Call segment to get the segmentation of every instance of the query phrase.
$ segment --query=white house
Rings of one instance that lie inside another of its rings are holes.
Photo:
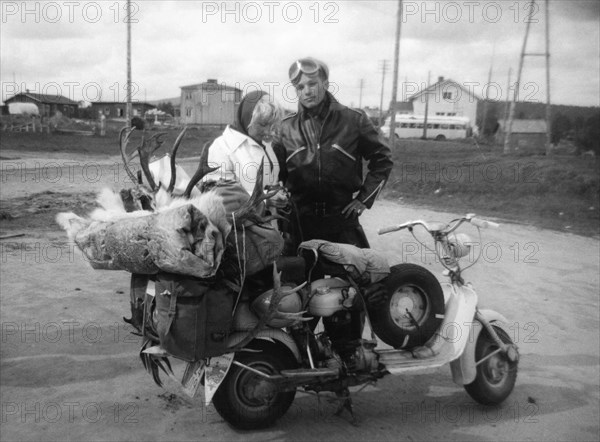
[[[180,116],[181,123],[186,124],[211,125],[224,125],[233,123],[236,111],[241,100],[242,90],[231,86],[227,86],[225,83],[219,84],[216,79],[209,79],[205,82],[181,87]]]
[[[407,99],[412,103],[413,111],[414,115],[424,115],[428,99],[428,110],[427,112],[429,116],[461,116],[469,118],[473,127],[476,122],[477,107],[478,103],[482,98],[477,95],[471,90],[457,82],[451,79],[444,79],[444,77],[439,77],[436,83],[423,90],[416,93]]]

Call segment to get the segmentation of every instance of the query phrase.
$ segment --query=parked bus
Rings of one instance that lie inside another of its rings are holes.
[[[428,116],[427,121],[427,139],[441,140],[466,138],[472,135],[472,129],[469,117],[453,116]],[[397,115],[395,123],[396,128],[395,133],[397,138],[422,138],[424,130],[424,115]],[[389,138],[390,130],[390,117],[388,117],[381,129],[384,135]]]

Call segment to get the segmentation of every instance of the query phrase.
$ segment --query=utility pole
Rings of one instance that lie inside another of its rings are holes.
[[[504,146],[504,154],[510,153],[510,140],[512,132],[512,124],[514,117],[515,108],[518,96],[523,65],[525,56],[544,56],[546,60],[547,101],[546,108],[546,152],[550,151],[550,120],[551,116],[550,101],[550,87],[549,60],[550,56],[549,47],[549,1],[546,0],[546,21],[545,25],[546,43],[546,49],[544,53],[526,53],[526,48],[529,31],[535,6],[535,0],[531,0],[529,4],[529,12],[526,21],[526,30],[521,53],[517,75],[517,80],[515,84],[515,89],[512,102],[510,107],[508,119],[508,124],[505,135]]]
[[[489,102],[489,89],[491,81],[493,68],[493,64],[495,52],[495,41],[494,43],[492,57],[490,67],[488,74],[488,78],[485,96],[481,126],[480,134],[484,137],[486,126],[487,118]]]
[[[380,106],[379,126],[380,128],[383,124],[383,101],[384,87],[385,75],[389,67],[389,60],[380,60],[380,68],[382,72],[382,83],[381,87]]]
[[[506,133],[507,127],[507,123],[509,111],[510,91],[510,85],[512,70],[509,66],[508,75],[506,93],[506,97],[504,111],[503,125],[503,129]]]
[[[424,123],[423,128],[423,132],[422,139],[427,139],[427,132],[428,116],[429,98],[430,92],[429,90],[431,78],[431,71],[429,71],[428,74],[428,78],[427,87],[425,91],[426,100],[425,107]]]
[[[550,89],[551,91],[550,82],[550,53],[549,30],[549,0],[546,0],[545,5],[545,25],[546,57],[546,80],[547,92],[546,115],[546,155],[550,155],[551,145],[551,106]]]
[[[131,97],[131,4],[130,0],[127,0],[127,11],[126,15],[127,33],[127,81],[126,104],[126,117],[127,121],[126,124],[128,129],[132,128],[131,127],[132,110]]]
[[[362,109],[362,95],[364,84],[364,80],[362,79],[360,79],[359,90],[360,88],[359,101],[359,109]]]
[[[402,11],[402,0],[398,0],[398,5],[396,31],[394,58],[393,82],[392,89],[391,111],[390,120],[390,127],[389,138],[392,149],[395,148],[396,139],[395,132],[395,122],[398,84],[399,64],[400,37],[401,33]]]

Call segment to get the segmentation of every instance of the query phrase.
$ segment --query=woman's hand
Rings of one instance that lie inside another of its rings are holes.
[[[286,188],[280,182],[279,185],[266,186],[266,192],[272,192],[277,191],[274,195],[267,199],[266,202],[267,208],[272,207],[278,209],[284,209],[288,207],[289,203],[289,194]]]
[[[287,207],[289,202],[287,192],[283,190],[280,190],[274,195],[267,200],[267,207],[274,207],[278,209],[283,209]]]

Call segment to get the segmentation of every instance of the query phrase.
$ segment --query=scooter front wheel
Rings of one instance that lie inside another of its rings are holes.
[[[500,403],[506,399],[512,391],[516,381],[518,366],[518,359],[511,360],[508,355],[500,350],[498,345],[485,329],[480,334],[476,343],[475,356],[477,363],[477,374],[475,380],[464,387],[468,394],[478,402],[484,405],[495,405]],[[501,328],[493,327],[497,334],[504,343],[513,345],[512,340]]]
[[[274,424],[277,419],[284,415],[291,405],[294,399],[296,391],[280,391],[277,385],[260,375],[243,367],[233,365],[213,398],[213,403],[218,413],[231,425],[236,428],[246,430],[264,428]],[[236,360],[254,370],[270,375],[277,375],[282,370],[297,367],[294,359],[274,343],[258,340],[251,345],[252,352],[239,352],[236,356]]]

